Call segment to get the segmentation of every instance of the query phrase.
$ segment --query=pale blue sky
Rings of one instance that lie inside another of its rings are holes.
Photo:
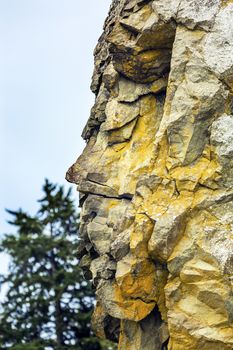
[[[0,234],[11,231],[11,227],[6,224],[7,215],[3,208],[15,209],[22,208],[32,213],[36,211],[36,201],[41,195],[41,187],[45,177],[61,184],[65,183],[64,177],[67,169],[74,161],[85,145],[80,135],[87,119],[94,98],[89,89],[93,66],[93,50],[102,31],[102,27],[112,0],[0,0],[0,154],[1,158],[0,201]],[[0,272],[6,269],[6,259],[1,256]]]

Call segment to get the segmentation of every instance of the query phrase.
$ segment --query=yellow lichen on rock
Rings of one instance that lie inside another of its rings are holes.
[[[117,283],[120,288],[122,294],[128,297],[135,299],[139,298],[146,302],[156,301],[157,297],[157,291],[156,270],[153,262],[148,259],[139,259],[131,255],[126,255],[122,260],[117,263],[117,268],[115,277]]]
[[[99,336],[119,340],[119,350],[233,350],[233,135],[233,100],[232,96],[233,68],[233,1],[215,0],[211,1],[165,0],[114,0],[101,37],[95,52],[95,68],[92,85],[96,100],[83,135],[87,142],[84,152],[67,173],[67,179],[77,184],[81,195],[80,256],[85,275],[91,277],[96,288],[97,304],[93,319],[94,328]]]

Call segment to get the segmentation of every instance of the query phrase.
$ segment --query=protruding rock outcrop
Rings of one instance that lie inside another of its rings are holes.
[[[101,37],[95,52],[95,67],[91,89],[96,93],[96,101],[82,136],[88,141],[83,153],[67,173],[67,179],[78,185],[82,209],[80,232],[81,237],[79,253],[85,276],[92,279],[96,289],[97,303],[92,322],[98,334],[119,342],[119,350],[233,350],[233,2],[225,0],[114,0]]]

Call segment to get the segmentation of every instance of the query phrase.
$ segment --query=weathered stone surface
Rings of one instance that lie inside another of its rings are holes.
[[[95,52],[95,68],[92,84],[92,88],[96,95],[96,101],[83,135],[88,143],[83,153],[67,173],[67,179],[77,185],[80,192],[81,214],[79,255],[86,278],[91,278],[96,288],[97,304],[93,319],[94,328],[99,336],[119,341],[119,350],[233,350],[233,116],[233,5],[231,0],[114,0],[101,37]]]
[[[155,309],[153,312],[140,322],[128,321],[123,321],[121,326],[120,335],[119,345],[119,349],[136,350],[145,350],[143,349],[152,350],[160,350],[161,348],[165,348],[169,335],[166,323],[161,320],[159,312]]]
[[[167,84],[167,77],[162,77],[152,83],[148,84],[144,84],[136,83],[128,79],[122,78],[119,81],[119,88],[118,101],[125,102],[133,102],[137,100],[141,96],[150,94],[155,94],[160,92],[166,90]]]
[[[101,127],[101,131],[110,131],[121,128],[135,119],[139,116],[139,103],[137,102],[131,104],[120,102],[119,102],[115,99],[116,100],[113,99],[108,102],[106,106],[106,118],[107,116],[105,123],[103,123]]]
[[[227,187],[231,187],[233,182],[233,132],[232,134],[233,126],[233,116],[231,115],[223,114],[212,124],[211,129],[211,137],[210,135],[211,144],[213,147],[213,152],[215,156],[217,161],[220,165],[224,172],[222,172],[222,176],[220,181],[223,186]]]
[[[229,2],[226,6],[222,6],[216,16],[214,24],[213,30],[207,34],[203,49],[204,49],[204,58],[210,69],[222,78],[229,79],[233,73],[232,68],[233,70],[233,29],[231,24],[233,19],[233,4]]]

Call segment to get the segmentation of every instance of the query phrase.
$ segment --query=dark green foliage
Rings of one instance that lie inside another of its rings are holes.
[[[34,217],[21,210],[15,211],[8,211],[12,218],[10,223],[17,227],[17,233],[5,235],[0,246],[0,250],[9,254],[11,259],[8,276],[1,276],[1,283],[7,283],[9,287],[6,298],[1,306],[0,321],[0,349],[23,350],[43,350],[47,349],[60,350],[90,350],[111,349],[111,346],[101,343],[92,333],[90,327],[90,318],[92,311],[94,299],[94,294],[90,284],[83,280],[82,273],[76,255],[78,240],[78,218],[70,189],[66,194],[63,188],[55,185],[46,180],[43,189],[44,197],[39,201],[40,209]]]

